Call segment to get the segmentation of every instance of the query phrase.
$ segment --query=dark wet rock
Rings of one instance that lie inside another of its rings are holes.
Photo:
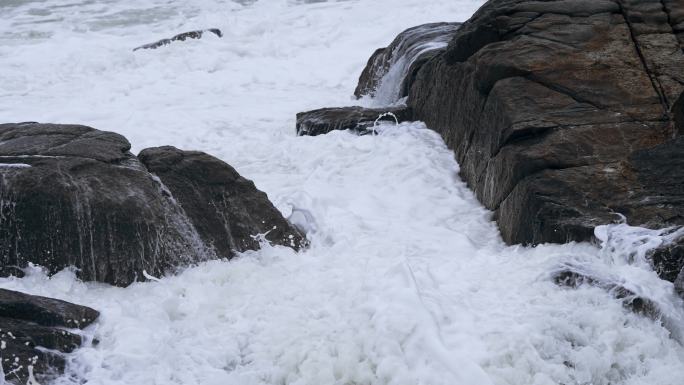
[[[655,270],[661,278],[662,278],[675,283],[679,276],[684,277],[684,237],[677,241],[659,248],[652,253],[651,258]],[[684,285],[679,288],[684,290]],[[680,285],[684,282],[680,281]]]
[[[221,250],[219,254],[212,244],[206,244],[198,231],[205,227],[189,217],[160,180],[156,177],[129,151],[130,145],[125,138],[117,134],[99,131],[86,126],[24,123],[0,125],[0,266],[24,268],[29,262],[43,266],[53,273],[70,266],[76,266],[80,279],[98,281],[124,286],[143,278],[143,271],[159,276],[190,264],[227,255]],[[261,227],[252,228],[252,235],[261,232]],[[227,238],[231,237],[226,228],[213,231],[224,231]],[[256,210],[271,203],[264,200]],[[199,201],[213,202],[208,196]],[[240,209],[250,211],[251,207]],[[197,176],[207,177],[206,173]]]
[[[681,130],[676,116],[681,116],[681,95],[684,90],[684,54],[677,34],[673,33],[672,16],[682,11],[684,2],[668,2],[669,11],[658,1],[565,0],[546,2],[523,0],[491,0],[457,31],[445,52],[432,59],[421,68],[410,90],[408,104],[417,119],[439,132],[454,151],[461,166],[461,174],[486,207],[493,210],[506,242],[528,244],[590,240],[595,225],[619,221],[623,214],[629,224],[657,228],[684,224],[684,162],[684,141],[676,137]]]
[[[290,225],[270,202],[266,194],[258,190],[253,182],[240,176],[233,168],[224,162],[205,153],[192,151],[183,151],[171,146],[144,149],[138,157],[151,173],[159,177],[174,198],[194,225],[203,242],[213,248],[218,256],[226,258],[232,257],[235,251],[259,249],[259,240],[254,238],[255,234],[265,234],[265,238],[272,243],[292,247],[297,250],[305,244],[305,240],[297,230]]]
[[[70,353],[83,344],[82,337],[69,330],[86,328],[100,316],[97,310],[55,299],[30,295],[0,288],[0,358],[5,375],[5,380],[14,384],[24,384],[28,382],[30,370],[39,383],[47,383],[64,372],[66,361],[64,353]]]
[[[559,271],[554,274],[552,278],[556,285],[573,288],[577,288],[583,285],[598,287],[608,292],[614,297],[621,300],[624,307],[640,315],[655,319],[660,317],[661,313],[656,302],[647,298],[641,297],[632,291],[618,284],[611,282],[605,282],[597,278],[575,271],[569,269]]]
[[[415,76],[424,63],[443,51],[461,23],[431,23],[410,28],[399,34],[389,46],[375,51],[369,60],[360,77],[354,95],[358,98],[365,96],[376,96],[376,92],[381,85],[382,80],[391,70],[395,76],[391,79],[393,84],[388,84],[387,96],[390,103],[408,95],[409,90]]]
[[[211,29],[192,31],[179,34],[167,39],[163,39],[156,42],[147,44],[134,48],[133,51],[141,49],[155,49],[169,44],[175,41],[184,41],[187,39],[200,39],[206,32],[212,33],[218,37],[222,37],[222,33],[219,29],[215,28],[211,28]]]
[[[55,299],[30,295],[14,291],[4,289],[0,289],[0,316],[33,322],[45,326],[59,326],[73,328],[81,328],[90,324],[99,316],[98,312],[90,308]]]
[[[683,92],[673,106],[672,111],[673,117],[675,124],[675,128],[677,135],[684,136],[684,94]]]
[[[411,110],[404,107],[370,108],[366,108],[354,106],[355,107],[326,108],[298,113],[296,119],[296,125],[297,135],[302,136],[314,136],[324,134],[334,130],[352,130],[358,133],[363,134],[371,133],[375,124],[383,121],[399,123],[412,120]]]
[[[683,268],[675,280],[674,283],[675,290],[678,295],[682,298],[684,298],[684,268]]]
[[[0,277],[13,277],[22,278],[25,276],[25,272],[20,268],[16,266],[0,266]]]

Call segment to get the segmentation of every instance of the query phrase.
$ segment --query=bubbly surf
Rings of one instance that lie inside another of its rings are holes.
[[[86,346],[70,355],[67,373],[57,384],[216,384],[388,384],[679,385],[684,377],[684,352],[680,336],[684,307],[669,283],[658,279],[648,263],[646,249],[668,242],[668,234],[613,224],[596,230],[601,244],[544,245],[533,248],[504,245],[490,216],[458,176],[458,164],[439,136],[421,123],[380,124],[375,135],[357,136],[344,131],[316,137],[294,136],[294,113],[323,106],[355,104],[350,96],[369,55],[408,27],[429,22],[466,20],[482,2],[462,0],[395,0],[303,1],[265,0],[236,2],[216,0],[186,2],[115,0],[11,0],[0,3],[0,122],[29,121],[84,124],[126,135],[135,150],[167,144],[217,155],[256,183],[283,213],[308,228],[312,246],[304,252],[269,246],[228,261],[210,261],[169,276],[120,288],[79,281],[72,270],[48,278],[38,266],[28,269],[26,278],[0,278],[0,286],[88,305],[102,312],[101,320],[85,331]],[[568,266],[595,278],[616,283],[656,303],[661,314],[654,319],[636,314],[608,291],[588,284],[572,289],[556,285],[552,274]],[[217,27],[225,35],[175,43],[159,49],[132,51],[134,47],[186,31]]]

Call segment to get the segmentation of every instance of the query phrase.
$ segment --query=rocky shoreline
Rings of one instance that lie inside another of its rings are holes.
[[[529,244],[593,241],[595,226],[621,222],[653,229],[684,226],[684,142],[681,137],[683,127],[684,83],[684,6],[674,1],[566,1],[490,0],[469,20],[455,29],[447,47],[433,50],[427,60],[419,62],[401,82],[408,84],[406,107],[393,105],[391,110],[404,112],[405,120],[421,120],[441,134],[461,165],[461,175],[483,204],[492,211],[507,244]],[[684,289],[683,239],[653,252],[653,267],[664,280],[676,281]],[[356,97],[373,94],[388,72],[376,70],[380,49],[374,53],[359,80]],[[319,117],[317,125],[350,130],[355,123],[350,115],[329,114],[327,122]],[[400,34],[390,47],[402,46],[402,39],[420,40],[418,26]],[[381,109],[364,110],[368,121]],[[298,114],[298,124],[303,124],[310,114]],[[434,34],[424,33],[425,42],[435,38]]]

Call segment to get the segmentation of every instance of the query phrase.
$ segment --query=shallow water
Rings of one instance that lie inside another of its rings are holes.
[[[125,289],[78,281],[69,270],[48,279],[37,267],[24,279],[0,279],[0,286],[90,305],[102,312],[101,320],[85,332],[101,343],[76,351],[63,385],[83,378],[92,384],[583,384],[680,384],[684,374],[684,349],[675,337],[682,324],[682,303],[672,295],[672,284],[658,280],[640,255],[629,257],[636,243],[662,242],[662,235],[616,226],[605,228],[606,248],[583,244],[529,248],[504,246],[490,216],[458,177],[458,164],[439,136],[419,123],[381,127],[377,136],[358,137],[343,131],[317,137],[294,137],[294,114],[311,108],[354,104],[350,96],[369,55],[404,29],[425,22],[466,20],[481,1],[423,0],[366,0],[310,3],[280,0],[232,1],[14,1],[0,5],[0,121],[34,121],[85,124],[127,135],[136,152],[144,147],[168,144],[210,152],[226,161],[257,184],[286,216],[294,209],[311,213],[312,248],[297,254],[288,249],[266,247],[233,260],[208,262],[157,282],[137,283]],[[561,288],[552,283],[553,273],[568,266],[624,286],[662,305],[662,321],[635,315],[609,293],[597,287]],[[225,35],[175,43],[157,50],[131,51],[134,47],[189,30],[218,27]]]

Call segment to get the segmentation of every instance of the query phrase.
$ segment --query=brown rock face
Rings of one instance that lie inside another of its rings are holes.
[[[528,244],[591,239],[594,225],[609,223],[625,216],[629,224],[656,227],[684,224],[684,184],[683,141],[674,137],[681,134],[684,81],[684,57],[681,40],[683,3],[678,1],[656,1],[563,0],[557,1],[491,0],[457,31],[447,50],[424,65],[412,85],[408,103],[416,118],[441,133],[447,143],[456,153],[464,178],[486,207],[495,211],[503,237],[507,242]]]

